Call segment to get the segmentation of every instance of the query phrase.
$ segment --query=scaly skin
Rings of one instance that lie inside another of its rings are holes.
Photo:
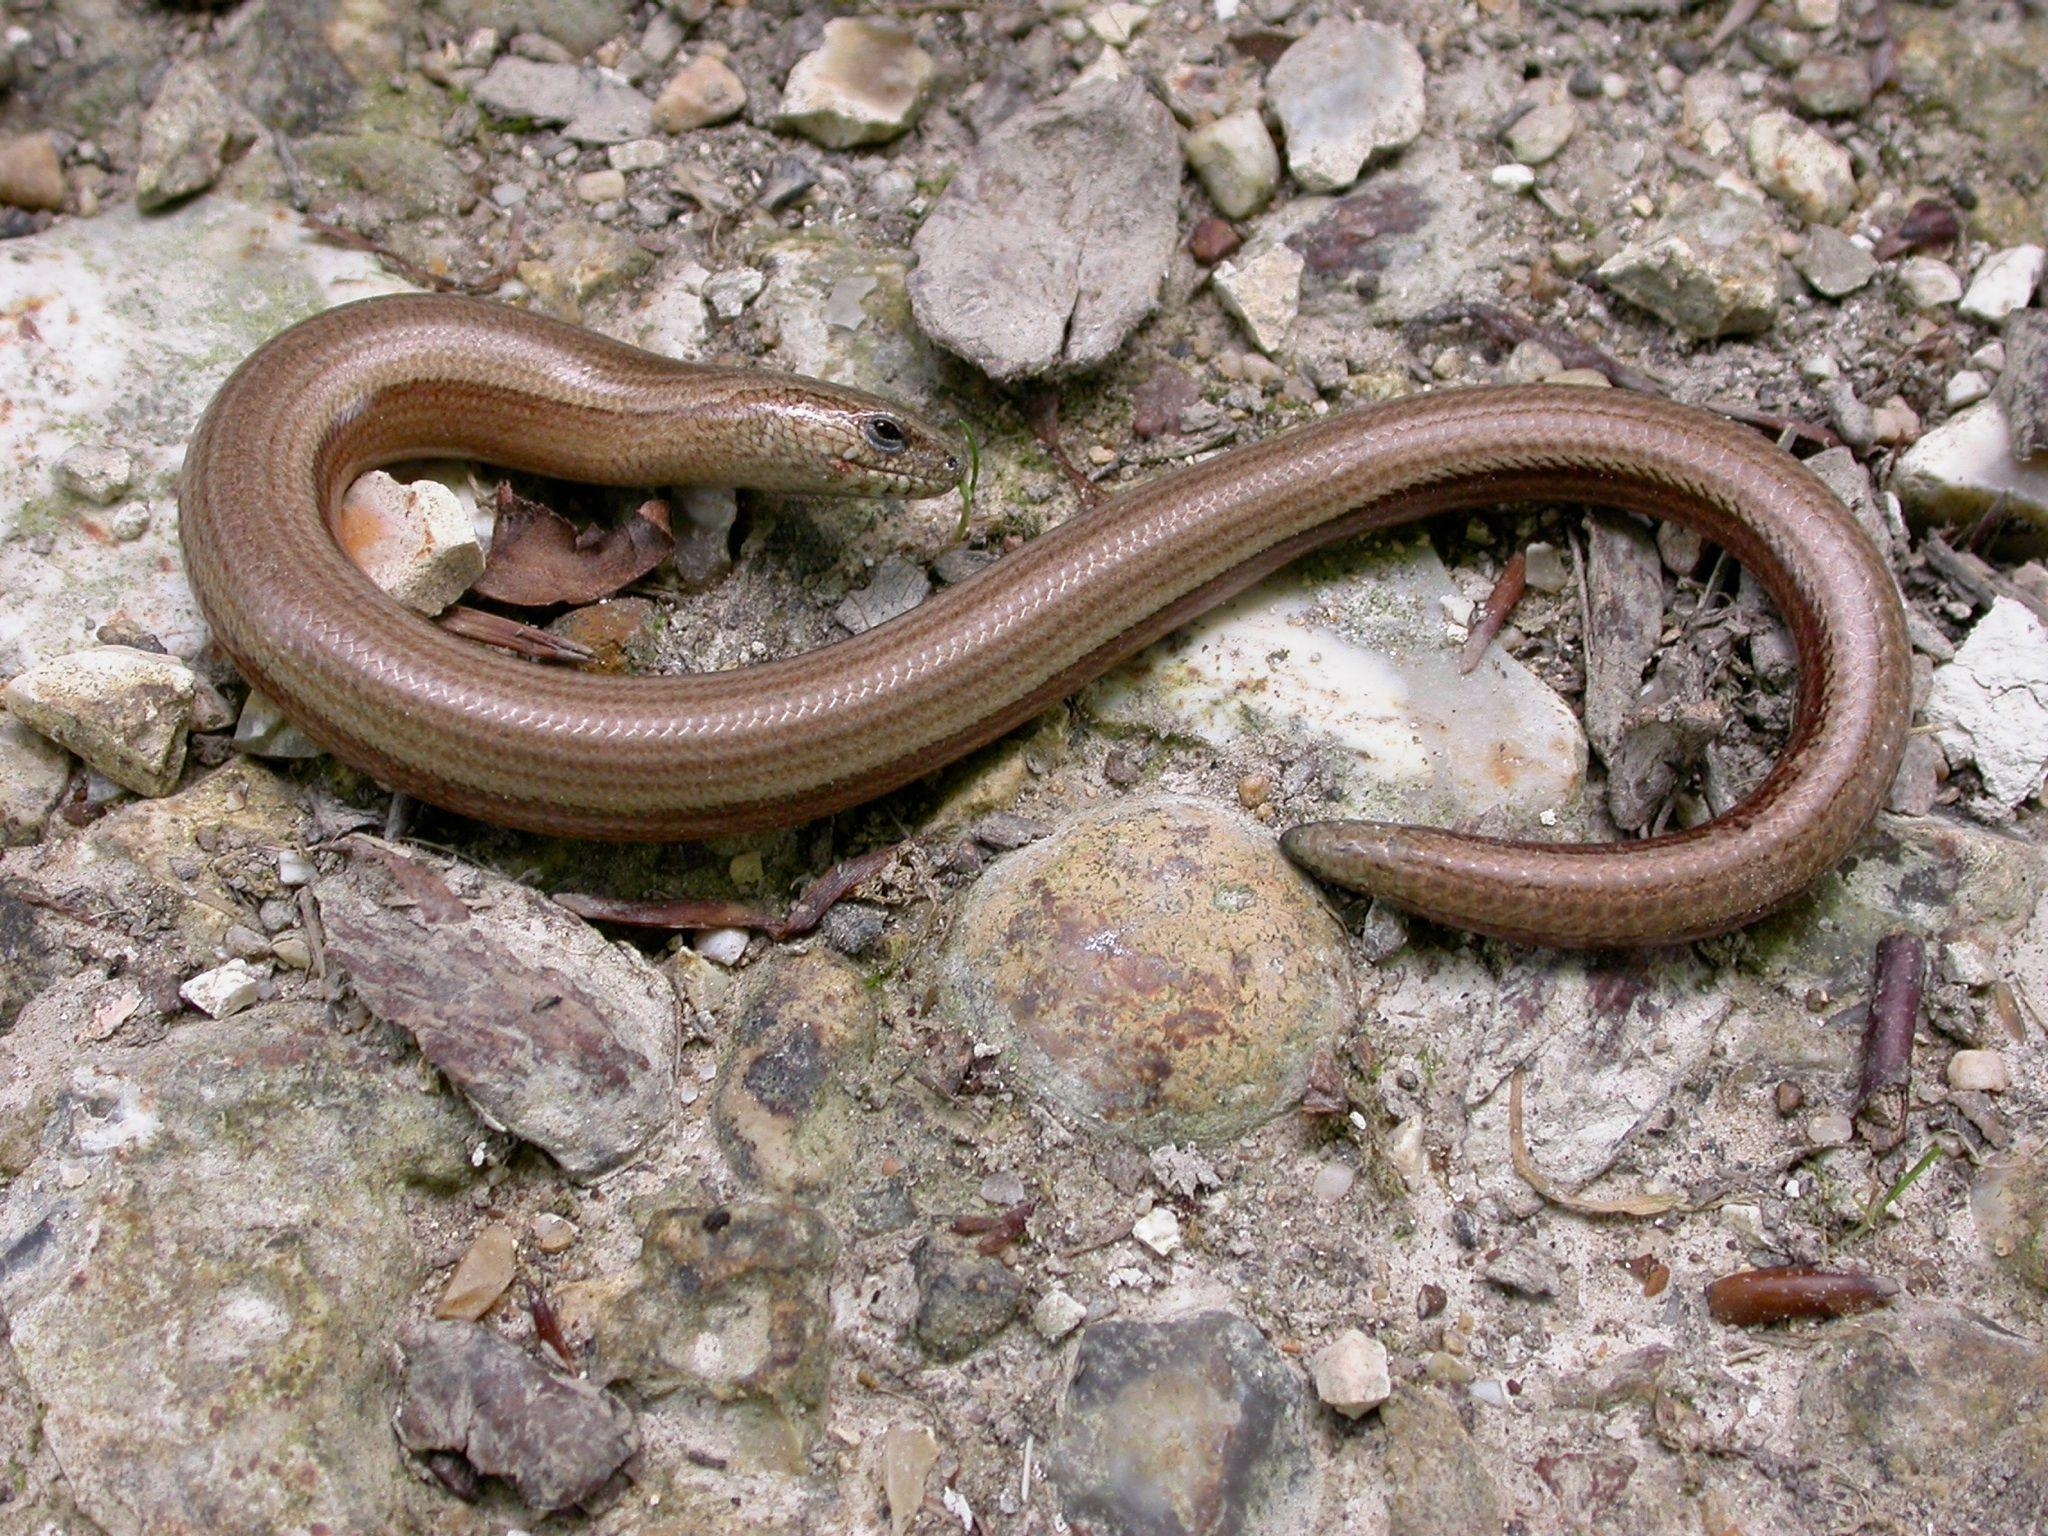
[[[1708,413],[1640,395],[1550,386],[1440,391],[1336,416],[1131,488],[888,624],[811,654],[708,675],[622,679],[537,667],[451,636],[376,590],[328,534],[332,506],[358,473],[405,458],[457,454],[581,481],[935,494],[959,476],[945,435],[889,404],[813,381],[680,365],[517,310],[421,295],[365,301],[317,316],[263,346],[225,385],[194,436],[180,493],[188,573],[221,646],[319,744],[390,785],[450,810],[538,832],[617,839],[694,838],[803,821],[874,798],[990,741],[1165,633],[1307,550],[1435,513],[1526,499],[1596,502],[1687,523],[1727,549],[1763,582],[1793,631],[1801,666],[1798,713],[1787,747],[1762,787],[1723,818],[1678,835],[1597,847],[1511,842],[1377,823],[1321,823],[1290,830],[1282,846],[1309,871],[1438,921],[1536,944],[1603,947],[1675,942],[1736,928],[1786,901],[1835,864],[1875,816],[1902,753],[1911,702],[1903,614],[1891,574],[1840,501],[1784,452]],[[859,434],[876,413],[888,416],[904,447],[879,455]]]

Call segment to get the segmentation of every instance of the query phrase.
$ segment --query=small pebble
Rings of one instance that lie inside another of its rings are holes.
[[[1529,165],[1520,163],[1509,163],[1494,167],[1489,173],[1489,182],[1497,188],[1513,192],[1527,192],[1536,185],[1536,173]]]
[[[1848,1145],[1855,1135],[1852,1118],[1844,1113],[1810,1115],[1806,1123],[1806,1136],[1809,1144],[1818,1147],[1834,1147]]]
[[[1944,388],[1943,403],[1949,410],[1956,410],[1986,398],[1991,393],[1992,382],[1986,375],[1973,369],[1965,369],[1952,376]]]
[[[573,1223],[555,1213],[543,1212],[531,1218],[530,1227],[537,1246],[544,1253],[552,1255],[566,1251],[576,1240],[577,1228]]]
[[[1163,1259],[1181,1248],[1182,1236],[1179,1220],[1172,1210],[1163,1206],[1156,1206],[1133,1224],[1132,1237]]]
[[[97,505],[108,506],[129,492],[133,477],[133,460],[124,449],[82,443],[66,451],[55,464],[55,478],[67,490]]]
[[[1314,1355],[1311,1368],[1317,1397],[1332,1410],[1353,1420],[1386,1402],[1392,1390],[1386,1349],[1380,1341],[1352,1328]]]
[[[2003,1054],[1996,1049],[1958,1050],[1948,1063],[1947,1078],[1950,1089],[1959,1092],[2003,1093],[2011,1087],[2010,1071]]]
[[[1927,310],[1955,303],[1963,296],[1963,284],[1954,269],[1945,262],[1926,256],[1911,256],[1899,263],[1895,279],[1902,298],[1912,309]]]
[[[1356,1177],[1355,1170],[1346,1164],[1332,1162],[1324,1164],[1318,1168],[1312,1183],[1312,1193],[1317,1200],[1327,1203],[1339,1200],[1348,1194],[1354,1186]]]
[[[1046,1342],[1056,1342],[1073,1332],[1087,1317],[1087,1307],[1063,1290],[1054,1289],[1042,1297],[1032,1308],[1031,1321],[1034,1329]]]
[[[509,1227],[493,1222],[477,1235],[451,1274],[433,1313],[440,1320],[478,1321],[492,1308],[513,1282],[516,1260],[516,1240]]]
[[[582,174],[575,178],[574,191],[579,200],[593,204],[615,202],[623,198],[626,192],[626,181],[622,171],[608,168]]]
[[[225,1018],[246,1009],[259,999],[264,974],[242,959],[233,959],[223,965],[194,976],[180,987],[179,995],[188,1005],[212,1018]]]
[[[729,967],[737,964],[745,957],[750,937],[747,930],[734,928],[722,928],[701,932],[693,939],[691,947],[696,953],[718,965]]]
[[[1998,324],[2014,311],[2028,305],[2048,262],[2048,248],[2033,244],[2025,244],[1995,252],[1981,263],[1958,304],[1959,314],[1990,324]]]

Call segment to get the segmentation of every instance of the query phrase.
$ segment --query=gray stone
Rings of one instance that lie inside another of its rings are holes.
[[[1555,157],[1571,139],[1577,127],[1577,110],[1570,100],[1561,98],[1540,103],[1518,117],[1508,132],[1507,143],[1517,162],[1527,166],[1544,164]]]
[[[1231,1313],[1211,1310],[1161,1322],[1115,1319],[1091,1324],[1083,1331],[1061,1410],[1051,1465],[1065,1519],[1075,1530],[1177,1536],[1302,1536],[1312,1516],[1316,1483],[1306,1444],[1302,1390],[1277,1352],[1251,1324]]]
[[[1241,219],[1256,213],[1268,203],[1280,184],[1281,168],[1278,151],[1259,111],[1250,109],[1234,113],[1193,130],[1187,137],[1184,153],[1218,210],[1228,218]]]
[[[1792,81],[1793,93],[1801,108],[1810,115],[1823,117],[1854,116],[1870,104],[1873,94],[1869,67],[1862,58],[1825,54],[1811,56],[1799,64]]]
[[[31,1005],[8,1042],[10,1080],[37,1073],[81,1098],[43,1126],[41,1151],[0,1203],[0,1232],[13,1259],[0,1276],[10,1350],[39,1406],[38,1431],[56,1453],[79,1512],[99,1530],[256,1536],[283,1530],[418,1530],[444,1517],[446,1498],[406,1472],[391,1436],[388,1336],[424,1278],[421,1249],[406,1216],[429,1190],[457,1188],[470,1177],[466,1153],[479,1128],[450,1095],[423,1091],[416,1067],[369,1037],[337,1034],[320,1004],[273,1004],[222,1023],[188,1021],[155,1046],[124,1044],[78,1055],[67,1028],[64,1054],[36,1064],[51,1025]]]
[[[833,617],[851,633],[858,634],[910,611],[920,605],[931,592],[931,580],[923,567],[900,556],[892,556],[884,559],[876,568],[868,584],[851,593],[833,609]]]
[[[564,63],[541,62],[509,55],[498,58],[474,88],[474,99],[497,118],[562,126],[564,136],[579,144],[608,145],[644,138],[652,131],[652,104],[628,83],[604,72]]]
[[[964,1359],[994,1338],[1016,1317],[1023,1300],[1022,1282],[1007,1266],[951,1237],[930,1237],[921,1241],[910,1257],[919,1295],[913,1330],[921,1346],[943,1362]]]
[[[1353,1009],[1343,936],[1313,887],[1284,861],[1268,834],[1201,802],[1168,799],[1129,801],[1089,815],[999,862],[980,882],[961,914],[945,957],[943,1008],[973,1038],[995,1041],[1034,1089],[1140,1145],[1229,1139],[1279,1113],[1300,1098],[1315,1043],[1346,1028]],[[1102,950],[1097,935],[1116,932],[1114,950]]]
[[[1734,194],[1711,191],[1688,199],[1645,237],[1604,262],[1595,273],[1611,290],[1699,339],[1767,330],[1776,318],[1778,299],[1778,256],[1766,213],[1756,202]]]
[[[1788,113],[1777,111],[1762,113],[1750,123],[1746,143],[1752,170],[1762,188],[1807,222],[1833,224],[1844,218],[1855,204],[1856,190],[1853,162],[1847,149]]]
[[[173,64],[141,124],[136,166],[136,203],[143,210],[159,209],[212,186],[226,167],[255,141],[260,129],[245,109],[225,93],[205,63],[192,59]]]
[[[1171,114],[1137,80],[1087,85],[1003,122],[954,178],[912,242],[920,261],[908,284],[917,324],[934,339],[1003,382],[1090,367],[1109,357],[1157,303],[1161,282],[1178,240],[1177,214],[1181,159]]]
[[[1223,308],[1238,321],[1253,344],[1269,356],[1281,349],[1299,310],[1304,258],[1289,245],[1280,244],[1245,253],[1242,260],[1226,261],[1217,267],[1211,279]]]
[[[1957,306],[1959,314],[1990,324],[1999,324],[2015,311],[2028,305],[2048,263],[2048,250],[2037,244],[2023,244],[1990,253],[1979,265]]]
[[[1425,69],[1419,52],[1401,33],[1383,23],[1331,17],[1323,20],[1287,50],[1267,74],[1267,93],[1285,135],[1289,168],[1298,184],[1312,192],[1334,192],[1351,185],[1374,154],[1403,147],[1419,136],[1425,116]]]
[[[1931,310],[1959,302],[1964,290],[1960,277],[1949,264],[1936,258],[1916,255],[1905,258],[1896,268],[1895,281],[1901,300],[1913,310]]]
[[[1952,765],[1970,761],[1978,767],[1987,797],[2007,812],[2039,793],[2048,774],[2048,627],[2023,603],[2001,595],[1972,628],[1952,660],[1937,669],[1924,712]]]
[[[2,695],[11,716],[64,746],[115,783],[145,796],[166,796],[176,787],[184,766],[196,680],[191,668],[176,658],[123,646],[103,646],[51,659],[11,680]]]
[[[1879,265],[1871,253],[1831,226],[1819,224],[1810,230],[1805,244],[1793,260],[1794,267],[1815,291],[1828,298],[1841,298],[1866,286],[1877,274]]]
[[[99,506],[109,505],[126,494],[133,481],[133,459],[125,450],[94,444],[80,444],[65,452],[55,466],[56,480],[66,489]]]
[[[2010,314],[2005,321],[2002,341],[1992,343],[2003,355],[1993,398],[2009,430],[2009,455],[2015,462],[2032,460],[2048,450],[2048,311],[2021,309]]]
[[[0,711],[0,847],[32,841],[38,836],[69,781],[72,760],[66,751],[7,712]]]
[[[904,134],[915,122],[937,66],[904,27],[889,21],[841,17],[826,21],[822,46],[798,60],[787,79],[779,124],[832,149],[887,142]]]
[[[1985,1163],[1974,1177],[1969,1200],[1976,1236],[1997,1266],[2033,1290],[2048,1296],[2048,1144],[2032,1144]]]
[[[1462,1426],[1456,1410],[1433,1388],[1404,1387],[1393,1394],[1380,1411],[1387,1437],[1386,1456],[1389,1484],[1387,1527],[1390,1536],[1450,1536],[1454,1533],[1498,1532],[1506,1526],[1508,1501],[1487,1469],[1490,1459]]]

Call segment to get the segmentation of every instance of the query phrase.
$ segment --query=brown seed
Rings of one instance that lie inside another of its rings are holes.
[[[1888,1305],[1898,1295],[1898,1283],[1882,1277],[1820,1270],[1809,1266],[1785,1266],[1739,1272],[1716,1280],[1705,1290],[1710,1314],[1717,1322],[1737,1326],[1762,1326],[1785,1321],[1848,1316]]]

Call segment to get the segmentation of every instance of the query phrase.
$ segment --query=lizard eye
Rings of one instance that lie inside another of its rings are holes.
[[[904,451],[908,445],[907,438],[900,423],[886,416],[869,416],[862,421],[862,429],[865,440],[871,447],[885,454],[896,454]]]

